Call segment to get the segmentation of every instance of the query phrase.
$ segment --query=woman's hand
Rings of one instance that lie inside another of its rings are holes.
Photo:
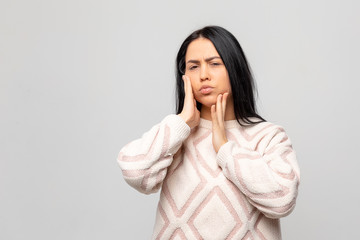
[[[199,124],[200,120],[200,113],[196,106],[196,101],[194,98],[190,79],[187,76],[183,75],[183,77],[185,93],[184,105],[182,111],[179,115],[179,116],[183,118],[185,122],[189,125],[190,128],[196,127]]]
[[[215,104],[211,106],[212,128],[212,138],[213,146],[216,152],[217,153],[222,145],[226,143],[228,140],[226,136],[226,133],[224,123],[226,105],[226,101],[228,96],[228,93],[224,93],[223,95],[221,94],[218,95],[216,105]]]

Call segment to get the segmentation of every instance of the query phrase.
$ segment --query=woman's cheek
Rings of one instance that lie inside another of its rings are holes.
[[[195,100],[199,102],[202,102],[201,94],[195,93],[194,96]]]

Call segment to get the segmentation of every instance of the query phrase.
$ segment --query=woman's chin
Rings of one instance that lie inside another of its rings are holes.
[[[217,100],[215,95],[213,96],[212,97],[212,93],[211,95],[204,96],[199,99],[200,98],[196,98],[196,100],[204,106],[208,108],[211,108],[212,105],[216,104],[216,100]]]
[[[201,105],[204,106],[207,108],[211,108],[212,105],[216,104],[216,101],[211,102],[209,101],[204,101],[199,103],[203,104]]]

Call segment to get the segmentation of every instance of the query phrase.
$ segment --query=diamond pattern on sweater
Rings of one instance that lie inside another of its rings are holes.
[[[215,160],[216,158],[216,153],[214,149],[212,148],[212,144],[211,131],[206,131],[205,133],[198,138],[193,142],[195,150],[197,155],[197,159],[201,165],[211,176],[215,178],[220,174],[221,170],[221,169]],[[206,148],[206,151],[201,151],[200,153],[199,149],[205,150]],[[210,150],[209,148],[210,145]]]
[[[179,228],[175,230],[170,239],[171,240],[185,240],[187,239],[184,233],[181,229],[182,228]]]
[[[164,233],[164,232],[168,227],[170,223],[168,218],[166,214],[160,204],[159,202],[158,205],[158,210],[156,216],[156,222],[160,223],[154,227],[154,232],[157,236],[156,240],[157,239],[161,239],[161,238]]]
[[[226,239],[231,239],[236,232],[240,229],[242,223],[231,203],[220,188],[216,185],[204,200],[194,212],[194,213],[189,220],[188,224],[198,239],[220,239],[224,236],[227,236]]]
[[[182,216],[193,200],[205,186],[206,182],[205,178],[201,175],[196,166],[194,159],[191,154],[187,152],[184,157],[185,158],[178,165],[174,171],[169,174],[164,182],[163,188],[162,190],[170,205],[175,215],[178,217]],[[181,169],[181,171],[177,170]]]
[[[118,160],[125,179],[129,184],[141,192],[148,194],[156,192],[161,188],[161,192],[152,239],[258,239],[277,240],[281,239],[279,218],[290,213],[295,205],[300,176],[295,154],[290,141],[283,129],[271,123],[266,122],[246,127],[240,126],[229,120],[226,131],[228,142],[216,155],[212,142],[211,121],[202,120],[198,127],[189,132],[189,126],[178,116],[168,116],[161,123],[154,127],[140,138],[125,146],[118,155]]]

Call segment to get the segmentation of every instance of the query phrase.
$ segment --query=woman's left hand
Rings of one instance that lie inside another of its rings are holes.
[[[224,122],[225,116],[226,102],[228,95],[227,91],[226,93],[218,95],[216,105],[215,104],[211,106],[212,128],[212,138],[213,146],[216,152],[217,153],[222,145],[226,143],[228,140],[226,136],[225,126]]]

